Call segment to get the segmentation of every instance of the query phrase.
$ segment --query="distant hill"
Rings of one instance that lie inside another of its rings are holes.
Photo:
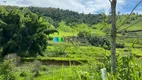
[[[24,12],[32,11],[32,12],[44,17],[47,21],[53,25],[55,26],[53,27],[58,27],[58,23],[62,21],[64,21],[66,24],[67,25],[71,27],[72,26],[76,26],[74,25],[83,23],[87,24],[90,27],[94,26],[93,25],[97,26],[95,25],[100,24],[102,25],[98,25],[99,29],[100,29],[104,28],[103,23],[101,22],[106,21],[107,24],[110,24],[110,19],[104,20],[104,15],[100,14],[88,14],[80,13],[68,10],[59,9],[59,8],[43,7],[25,7],[9,6],[4,6],[8,12],[9,11],[10,11],[14,9],[22,9],[26,11]],[[119,30],[137,30],[142,29],[141,24],[142,26],[142,15],[135,13],[134,12],[131,16]],[[123,14],[119,16],[117,16],[117,26],[118,26],[125,20],[128,15],[127,14]],[[110,16],[105,15],[105,16],[110,17]]]
[[[142,30],[142,15],[140,14],[132,14],[130,18],[128,18],[128,19],[125,23],[125,24],[120,27],[119,30]],[[118,26],[121,24],[122,24],[122,23],[126,18],[128,15],[122,15],[121,14],[120,19],[117,20]]]
[[[50,17],[55,21],[59,22],[63,20],[64,21],[68,24],[67,25],[75,23],[84,23],[90,25],[96,24],[96,23],[100,22],[103,18],[101,14],[88,14],[80,13],[68,10],[65,10],[57,8],[50,8],[52,7],[47,8],[35,7],[29,7],[27,8],[31,10],[31,11],[40,15],[42,14],[44,16]]]
[[[51,22],[54,23],[55,28],[56,27],[58,22],[63,21],[65,21],[67,25],[73,25],[77,23],[77,24],[82,23],[88,24],[90,26],[102,21],[103,18],[101,14],[88,14],[80,13],[68,10],[58,9],[60,8],[56,8],[46,7],[48,8],[42,7],[23,7],[28,9],[27,10],[29,9],[31,11],[38,14],[39,15],[43,16],[47,18],[48,16],[48,20],[49,18]],[[10,6],[5,6],[5,8],[9,11],[15,9],[23,9],[22,7]]]

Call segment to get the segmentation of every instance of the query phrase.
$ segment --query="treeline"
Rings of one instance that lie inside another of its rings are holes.
[[[91,25],[95,24],[101,21],[103,17],[102,16],[101,14],[90,14],[78,13],[73,11],[65,10],[57,8],[53,8],[49,7],[50,8],[35,7],[28,7],[31,11],[38,14],[42,14],[44,16],[50,17],[55,21],[60,22],[62,20],[66,22],[66,24],[71,25],[69,24],[78,23],[83,23]]]
[[[55,8],[47,7],[49,8],[41,7],[23,7],[9,6],[5,6],[5,7],[7,10],[8,11],[15,9],[21,9],[25,8],[27,10],[33,11],[32,12],[45,17],[45,19],[50,20],[48,21],[56,27],[58,27],[58,23],[62,21],[67,22],[65,23],[69,26],[74,26],[75,24],[79,24],[84,23],[88,25],[89,26],[91,26],[98,23],[99,21],[100,23],[103,19],[103,16],[100,14],[88,14],[80,13],[68,10],[58,9],[60,8]]]

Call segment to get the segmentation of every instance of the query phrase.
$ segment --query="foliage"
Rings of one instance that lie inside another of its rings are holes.
[[[124,48],[125,47],[124,43],[116,43],[116,48]]]
[[[70,26],[67,26],[64,21],[62,21],[58,23],[58,28],[56,29],[66,32],[70,32],[71,30]]]
[[[4,63],[0,65],[0,75],[1,77],[2,75],[1,80],[15,80],[17,78],[14,76],[14,72],[13,68],[14,70],[14,65],[11,60],[6,60],[3,62]]]
[[[11,61],[15,66],[19,66],[21,59],[21,57],[20,57],[15,54],[9,54],[5,56],[4,59],[5,60],[11,60]]]
[[[26,77],[27,75],[27,73],[23,71],[24,72],[21,72],[19,76],[22,77]]]
[[[127,53],[119,55],[121,53],[117,54],[117,73],[114,75],[113,76],[115,79],[120,80],[140,80],[142,78],[141,74],[142,76],[142,71],[140,65],[137,64],[139,63],[135,60],[137,60],[134,55],[130,52],[127,52]],[[110,77],[111,69],[110,63],[111,65],[110,60],[110,56],[106,55],[103,64],[104,62],[105,67],[107,70],[108,74],[108,78],[109,80],[113,78],[112,77],[111,75]]]
[[[84,38],[88,39],[88,41],[91,45],[99,47],[102,47],[106,49],[110,49],[110,42],[107,38],[98,36],[94,35],[96,34],[91,34],[91,32],[87,31],[80,31],[78,34],[79,39],[80,38]],[[116,47],[119,48],[124,48],[124,44],[120,43],[116,43]]]
[[[88,32],[88,35],[84,38],[87,38],[89,43],[94,46],[102,47],[106,49],[110,49],[110,43],[108,39],[104,37],[100,37],[95,35],[90,35]],[[83,35],[85,33],[84,31]]]
[[[80,13],[80,14],[76,12],[67,10],[63,10],[58,8],[50,8],[52,7],[47,8],[35,7],[29,7],[27,8],[31,10],[31,11],[40,15],[43,14],[43,16],[51,17],[54,21],[55,26],[54,24],[55,27],[57,23],[58,25],[58,22],[62,21],[62,20],[66,22],[66,24],[70,26],[70,24],[79,23],[77,24],[83,23],[91,25],[95,24],[101,21],[102,19],[102,15],[98,14],[88,14]]]
[[[11,10],[7,15],[3,15],[3,17],[1,17],[2,23],[0,25],[0,34],[1,32],[0,39],[0,47],[2,47],[2,54],[0,55],[4,56],[10,53],[15,53],[21,56],[37,56],[38,54],[43,56],[42,52],[43,53],[46,49],[47,43],[47,38],[46,33],[50,34],[51,32],[52,31],[48,32],[48,26],[50,26],[50,24],[44,19],[36,14],[32,13],[33,12],[28,12],[24,14],[22,10]]]
[[[53,40],[54,39],[51,35],[50,37],[49,35],[48,40]]]
[[[54,53],[56,53],[56,56],[67,55],[67,53],[65,52],[68,47],[69,49],[70,45],[66,44],[61,44],[59,45],[55,45],[54,48]]]
[[[91,37],[91,33],[88,31],[81,31],[78,33],[78,37],[81,38],[90,38]]]
[[[125,80],[139,80],[140,79],[142,74],[141,69],[141,67],[137,65],[139,64],[136,62],[135,61],[134,55],[130,53],[126,54],[124,56],[120,57],[119,58],[118,65],[118,69],[117,67],[118,71],[118,73],[117,77],[118,75],[117,79],[119,80],[123,79],[123,80],[127,79]]]
[[[40,72],[41,62],[36,60],[33,62],[34,66],[32,73],[34,74],[34,77],[40,76],[40,74],[39,70]]]

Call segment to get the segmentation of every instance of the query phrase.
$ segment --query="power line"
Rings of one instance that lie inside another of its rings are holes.
[[[126,24],[125,23],[129,18],[133,12],[139,5],[142,1],[142,0],[140,0],[140,2],[133,8],[131,12],[124,21],[119,27],[118,25],[118,29],[117,27],[118,30],[122,25]]]

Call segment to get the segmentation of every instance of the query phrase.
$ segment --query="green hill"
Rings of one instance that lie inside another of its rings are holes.
[[[122,26],[117,30],[142,30],[142,26],[141,28],[142,22],[142,16],[140,15],[133,14],[133,15],[130,16],[132,17],[128,18],[128,19],[123,26]],[[122,22],[126,19],[128,15],[124,15],[126,16],[123,15],[121,17],[120,15],[121,21],[120,23],[120,20],[117,20],[117,23],[119,23],[119,25],[123,23]]]

